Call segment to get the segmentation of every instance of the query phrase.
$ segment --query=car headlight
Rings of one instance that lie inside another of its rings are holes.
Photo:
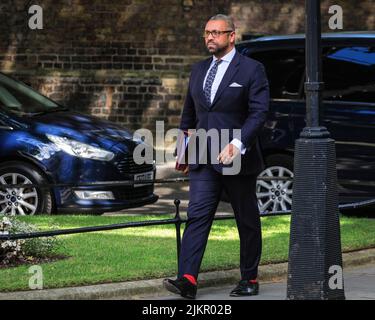
[[[87,144],[83,143],[63,137],[53,135],[49,134],[46,134],[47,138],[52,142],[60,149],[69,154],[76,157],[85,158],[104,161],[111,161],[114,157],[114,153],[98,148],[91,146]]]

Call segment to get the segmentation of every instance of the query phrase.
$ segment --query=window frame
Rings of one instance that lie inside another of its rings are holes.
[[[264,52],[278,51],[285,50],[291,50],[295,49],[299,50],[304,48],[298,45],[292,45],[288,46],[273,47],[267,48],[263,47],[257,48],[246,48],[246,53],[245,51],[246,56],[255,60],[257,60],[256,59],[252,57],[252,54]],[[277,98],[271,98],[272,101],[303,101],[304,91],[304,82],[305,78],[306,68],[304,68],[304,69],[301,73],[301,74],[298,87],[298,97],[294,98],[281,97]],[[266,66],[265,67],[267,70]]]

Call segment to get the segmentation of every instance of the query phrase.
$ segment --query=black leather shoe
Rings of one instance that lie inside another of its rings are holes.
[[[178,294],[185,298],[191,299],[195,299],[197,291],[197,286],[193,284],[187,279],[183,277],[184,278],[174,280],[168,279],[164,279],[163,284],[166,289],[171,292],[174,293]]]
[[[237,286],[231,291],[230,296],[234,297],[243,296],[247,296],[258,295],[259,289],[259,284],[258,282],[254,283],[251,283],[247,280],[241,280]]]

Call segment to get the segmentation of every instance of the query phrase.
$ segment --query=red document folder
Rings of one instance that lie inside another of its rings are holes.
[[[187,131],[183,131],[181,130],[177,138],[176,147],[176,162],[175,169],[179,171],[183,171],[187,168],[188,164],[188,148],[189,134]]]

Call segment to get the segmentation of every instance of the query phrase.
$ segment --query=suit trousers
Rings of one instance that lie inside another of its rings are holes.
[[[222,190],[225,189],[230,200],[234,213],[240,240],[240,267],[242,279],[256,279],[258,272],[258,266],[260,261],[262,245],[260,217],[256,194],[256,181],[257,175],[223,175],[218,172],[209,164],[203,164],[198,168],[189,172],[190,185],[189,192],[189,202],[187,214],[188,217],[182,240],[179,261],[179,266],[178,277],[180,278],[185,274],[191,274],[197,278],[206,246],[211,227],[221,196]]]

